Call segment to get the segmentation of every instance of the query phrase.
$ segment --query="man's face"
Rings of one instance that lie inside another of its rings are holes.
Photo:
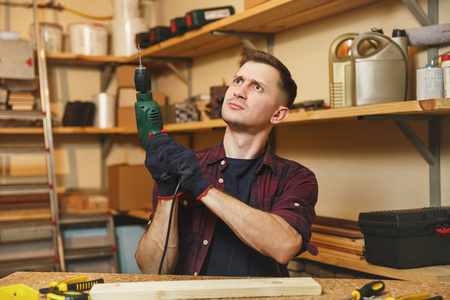
[[[222,109],[222,116],[227,125],[244,126],[258,130],[273,125],[271,122],[272,117],[280,106],[280,99],[284,99],[284,93],[280,87],[280,76],[278,70],[271,66],[266,64],[249,61],[242,66],[235,75],[226,93]]]

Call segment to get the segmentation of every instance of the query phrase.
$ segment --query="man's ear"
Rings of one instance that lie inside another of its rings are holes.
[[[289,110],[287,107],[283,106],[279,106],[277,110],[274,114],[271,119],[271,123],[273,124],[277,124],[281,122],[286,119],[289,115]]]

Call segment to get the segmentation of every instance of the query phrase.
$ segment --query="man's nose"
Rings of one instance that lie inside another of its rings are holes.
[[[235,89],[234,93],[233,93],[236,98],[240,98],[245,100],[247,97],[247,93],[245,85],[240,85]]]

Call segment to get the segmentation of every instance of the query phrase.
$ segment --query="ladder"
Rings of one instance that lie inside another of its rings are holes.
[[[33,12],[37,59],[39,74],[40,95],[41,111],[0,111],[0,119],[29,120],[37,120],[42,123],[43,131],[43,138],[44,142],[42,147],[30,147],[25,141],[19,145],[12,147],[0,144],[0,156],[11,155],[26,155],[37,154],[44,155],[46,163],[47,182],[23,182],[10,184],[0,181],[0,196],[27,195],[33,195],[48,194],[49,200],[50,220],[41,219],[38,222],[25,220],[18,222],[0,221],[0,237],[8,236],[12,232],[18,232],[22,233],[22,240],[3,240],[0,238],[0,244],[10,245],[14,243],[19,243],[34,242],[32,233],[36,232],[36,228],[42,230],[42,239],[50,238],[52,246],[51,257],[20,260],[16,261],[1,261],[0,255],[0,270],[5,272],[12,271],[49,266],[56,271],[65,271],[65,265],[58,209],[58,201],[57,197],[53,139],[49,96],[48,79],[47,74],[45,52],[43,42],[40,38],[38,22],[37,5],[37,1],[33,0]]]

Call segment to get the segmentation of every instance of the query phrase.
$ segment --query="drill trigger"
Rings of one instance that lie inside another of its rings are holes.
[[[161,133],[166,134],[167,134],[167,130],[166,129],[162,129],[161,132]]]
[[[150,131],[149,134],[149,139],[151,139],[153,135]]]

